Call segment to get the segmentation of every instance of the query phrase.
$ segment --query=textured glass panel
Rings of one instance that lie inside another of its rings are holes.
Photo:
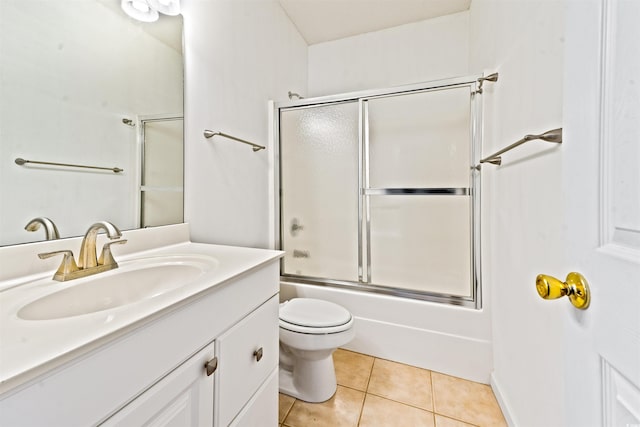
[[[183,222],[183,191],[142,191],[142,210],[141,227],[154,226],[179,223]]]
[[[371,221],[371,275],[372,283],[391,287],[461,296],[471,296],[471,204],[471,198],[467,196],[370,196]]]
[[[358,103],[351,102],[340,104],[282,111],[280,124],[281,158],[282,247],[286,252],[284,259],[284,273],[340,280],[358,280]],[[296,230],[294,224],[302,228]]]
[[[143,184],[148,186],[165,187],[163,186],[176,187],[183,187],[183,120],[164,120],[162,121],[148,121],[144,123],[145,129],[144,156],[144,167]]]
[[[370,188],[388,188],[469,187],[470,183],[471,148],[470,121],[470,87],[456,88],[368,100],[369,130],[369,142]]]

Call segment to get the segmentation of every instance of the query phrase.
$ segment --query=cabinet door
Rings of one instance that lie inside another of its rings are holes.
[[[271,374],[260,387],[256,393],[230,425],[230,427],[276,427],[278,424],[278,368],[276,367]]]
[[[279,340],[278,315],[279,301],[276,295],[218,338],[216,342],[219,364],[216,381],[217,406],[215,413],[217,419],[216,426],[228,426],[256,392],[278,364],[279,352]],[[272,425],[265,413],[262,425]],[[274,420],[277,425],[277,411]]]
[[[105,422],[103,426],[151,426],[194,427],[213,426],[213,411],[214,395],[213,383],[214,375],[207,376],[205,364],[214,357],[214,343],[211,343],[135,399]]]

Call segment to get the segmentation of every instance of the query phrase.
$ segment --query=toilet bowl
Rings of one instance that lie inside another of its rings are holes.
[[[331,398],[335,393],[337,385],[332,355],[337,348],[346,344],[353,339],[355,332],[353,328],[354,319],[349,311],[339,305],[326,301],[308,298],[295,298],[280,304],[279,315],[280,349],[279,384],[280,392],[307,402],[322,402]]]

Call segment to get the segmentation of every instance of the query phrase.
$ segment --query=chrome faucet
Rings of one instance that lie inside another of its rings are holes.
[[[25,230],[31,232],[37,231],[41,225],[44,226],[45,236],[46,240],[52,240],[60,238],[58,230],[56,226],[52,220],[46,217],[36,217],[30,221],[25,227]]]
[[[117,240],[122,236],[120,231],[116,226],[109,222],[105,221],[99,221],[90,226],[82,240],[79,258],[77,264],[74,258],[71,250],[63,250],[38,254],[41,259],[45,259],[57,255],[63,254],[63,260],[60,266],[54,275],[53,280],[65,281],[87,276],[110,270],[119,267],[111,252],[111,245],[116,244],[123,244],[127,242],[125,239]],[[108,238],[115,241],[106,243],[103,247],[100,257],[97,256],[96,243],[97,235],[100,230],[104,230]]]

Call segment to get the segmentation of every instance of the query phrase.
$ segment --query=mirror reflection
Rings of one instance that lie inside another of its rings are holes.
[[[124,229],[183,222],[183,96],[182,17],[162,15],[157,22],[143,23],[133,20],[122,11],[119,0],[1,0],[0,5],[0,246],[42,240],[50,229],[45,219],[27,227],[35,218],[49,218],[55,225],[61,238],[82,235],[90,224],[98,220],[106,220]]]

